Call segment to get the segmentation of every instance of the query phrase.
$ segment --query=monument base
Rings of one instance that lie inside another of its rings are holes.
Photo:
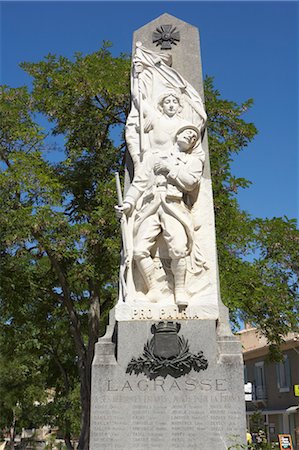
[[[173,323],[181,325],[177,337],[174,332],[167,335],[168,342],[180,343],[180,355],[166,359],[156,355],[158,350],[153,345],[153,325],[159,322],[143,321],[114,322],[114,310],[110,316],[110,323],[106,335],[100,339],[96,346],[92,372],[91,441],[90,450],[144,450],[148,449],[179,450],[216,450],[239,448],[238,444],[245,444],[245,408],[243,374],[243,364],[240,344],[237,338],[230,334],[225,336],[217,334],[216,320],[178,320]]]

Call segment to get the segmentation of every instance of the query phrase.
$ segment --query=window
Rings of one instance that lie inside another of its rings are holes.
[[[289,392],[291,383],[290,376],[290,364],[289,359],[287,355],[284,355],[282,361],[278,363],[276,363],[277,386],[280,392]]]
[[[244,365],[244,384],[248,383],[248,373],[246,365]]]
[[[255,377],[255,395],[257,400],[261,400],[266,398],[266,388],[265,384],[264,365],[264,361],[259,362],[255,363],[254,369]]]

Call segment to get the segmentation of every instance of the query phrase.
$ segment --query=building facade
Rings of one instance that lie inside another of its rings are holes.
[[[249,429],[251,428],[251,424],[253,417],[259,414],[263,417],[264,423],[264,428],[267,436],[268,442],[278,442],[277,434],[291,434],[294,449],[299,450],[299,333],[289,333],[281,347],[283,358],[279,363],[269,361],[269,346],[265,337],[258,333],[256,329],[248,327],[239,333],[241,342],[243,347],[244,367],[244,373],[245,383],[252,383],[252,400],[246,401],[247,423]]]

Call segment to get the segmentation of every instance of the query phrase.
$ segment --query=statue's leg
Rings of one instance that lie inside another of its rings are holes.
[[[188,301],[186,291],[185,285],[186,271],[186,258],[182,258],[178,259],[173,259],[171,262],[171,267],[173,274],[174,278],[175,296],[175,301],[178,306],[186,307],[188,305]]]
[[[155,267],[152,259],[150,255],[150,252],[156,241],[157,237],[161,231],[161,227],[157,213],[153,215],[148,217],[141,223],[134,240],[134,258],[148,290],[147,297],[151,302],[158,302],[160,298],[161,293],[158,287],[155,275]]]
[[[142,275],[148,290],[147,297],[148,300],[154,303],[158,302],[161,296],[161,292],[158,288],[156,279],[155,274],[155,267],[152,258],[150,256],[138,259],[136,257],[136,262],[139,270]]]
[[[174,293],[175,301],[178,306],[186,307],[188,304],[188,298],[185,287],[186,269],[186,257],[188,254],[188,239],[183,225],[178,219],[165,212],[164,211],[162,224],[163,228],[163,236],[168,248],[169,255],[171,259],[171,268],[174,279]]]

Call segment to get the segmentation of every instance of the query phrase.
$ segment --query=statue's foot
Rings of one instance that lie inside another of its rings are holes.
[[[147,299],[152,303],[156,303],[160,300],[161,296],[161,292],[160,290],[155,288],[155,289],[150,290],[146,295]]]
[[[175,301],[177,306],[182,307],[186,307],[188,306],[188,302],[186,293],[183,291],[178,291],[180,292],[176,292],[175,297]]]

